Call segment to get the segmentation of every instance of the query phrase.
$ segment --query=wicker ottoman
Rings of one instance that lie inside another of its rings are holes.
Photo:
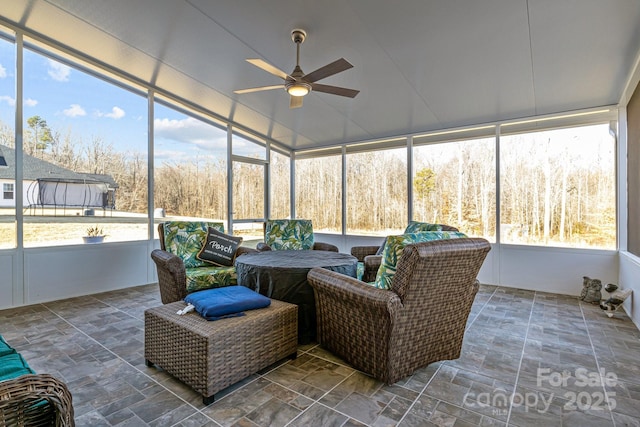
[[[180,301],[145,310],[145,360],[148,367],[156,364],[203,395],[203,401],[206,406],[213,402],[215,393],[237,382],[285,357],[295,358],[297,353],[297,305],[272,299],[270,307],[245,311],[245,316],[235,317],[208,322],[195,312],[180,316],[175,313],[187,305]]]

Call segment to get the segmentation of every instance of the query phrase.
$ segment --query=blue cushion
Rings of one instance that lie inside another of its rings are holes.
[[[20,376],[28,374],[35,374],[35,371],[32,370],[22,356],[18,353],[14,353],[12,354],[7,354],[1,357],[0,358],[0,381],[19,377]]]
[[[262,295],[243,286],[236,286],[238,285],[213,289],[209,289],[192,293],[187,296],[184,301],[194,306],[196,311],[203,317],[208,320],[217,320],[223,317],[228,317],[232,315],[243,315],[242,311],[247,310],[263,308],[270,305],[270,299]]]

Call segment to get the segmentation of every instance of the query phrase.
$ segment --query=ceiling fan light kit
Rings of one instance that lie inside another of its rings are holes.
[[[292,96],[297,96],[299,97],[307,95],[311,90],[312,88],[310,84],[303,82],[294,83],[285,83],[285,87],[287,92]]]
[[[241,94],[275,89],[280,88],[284,88],[290,96],[290,108],[298,108],[302,106],[302,97],[313,91],[354,98],[360,91],[351,89],[334,86],[319,84],[315,82],[353,67],[349,62],[342,58],[316,70],[308,74],[304,74],[299,64],[300,50],[300,46],[304,41],[306,37],[306,31],[299,29],[293,29],[291,36],[293,41],[296,45],[296,65],[292,73],[288,74],[274,66],[260,59],[247,59],[248,62],[284,80],[284,85],[274,85],[238,90],[233,93]]]

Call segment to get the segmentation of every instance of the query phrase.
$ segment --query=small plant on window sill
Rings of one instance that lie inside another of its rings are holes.
[[[83,238],[84,243],[101,243],[104,239],[106,235],[104,233],[102,228],[96,225],[86,229],[86,234]]]

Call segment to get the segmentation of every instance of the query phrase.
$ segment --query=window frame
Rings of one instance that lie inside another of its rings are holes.
[[[3,183],[3,200],[15,200],[15,187],[14,183]],[[10,195],[10,197],[6,196]]]

